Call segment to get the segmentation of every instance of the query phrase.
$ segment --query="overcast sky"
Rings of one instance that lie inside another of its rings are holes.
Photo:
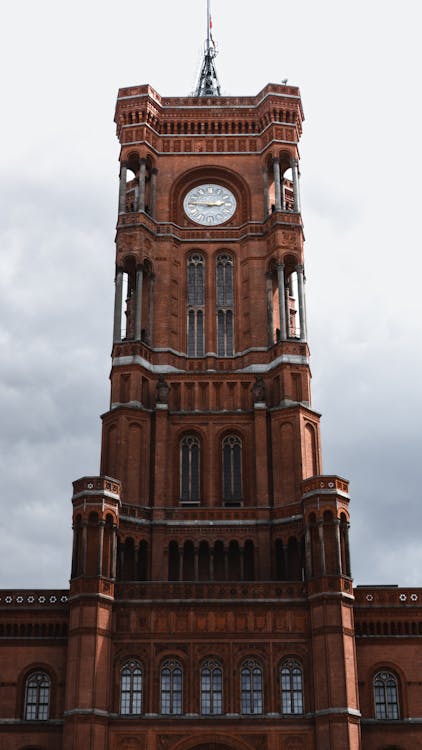
[[[305,229],[309,333],[312,358],[314,408],[322,413],[323,469],[351,480],[352,566],[356,583],[422,584],[421,503],[422,346],[421,242],[420,237],[422,150],[420,59],[421,6],[417,0],[353,0],[294,0],[213,0],[213,31],[220,50],[216,63],[223,94],[257,94],[267,82],[288,81],[300,86],[306,118],[301,148],[302,198]],[[0,212],[0,420],[1,504],[0,587],[67,587],[70,567],[72,479],[99,472],[100,414],[107,411],[113,304],[114,245],[118,184],[118,148],[113,121],[116,93],[120,86],[149,83],[162,95],[187,95],[194,88],[205,31],[205,0],[100,2],[96,0],[17,0],[3,9],[0,69],[2,73]]]

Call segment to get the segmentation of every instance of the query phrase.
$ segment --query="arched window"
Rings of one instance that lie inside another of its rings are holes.
[[[194,435],[187,435],[183,437],[180,446],[180,500],[186,502],[199,502],[200,498],[200,446],[199,439]]]
[[[208,659],[203,664],[201,670],[201,714],[212,715],[222,714],[223,710],[223,677],[222,668],[219,662],[214,659]]]
[[[25,706],[24,715],[26,720],[33,721],[37,721],[48,720],[49,716],[49,711],[51,687],[51,682],[49,676],[44,671],[37,671],[29,675],[26,682],[25,697]]]
[[[301,665],[295,660],[289,659],[283,661],[280,667],[281,710],[282,714],[303,714],[303,678]]]
[[[174,659],[169,659],[162,665],[161,672],[161,713],[167,715],[178,715],[182,714],[182,697],[183,675],[180,663]]]
[[[204,260],[203,256],[199,254],[189,256],[187,270],[187,351],[189,357],[199,357],[204,356]]]
[[[398,685],[397,678],[391,672],[382,671],[375,674],[373,682],[374,692],[375,719],[393,720],[399,718]]]
[[[223,500],[228,503],[239,503],[242,499],[242,444],[239,437],[235,435],[230,435],[224,438],[222,448],[223,480]]]
[[[241,675],[241,714],[263,714],[263,691],[262,670],[259,664],[254,660],[250,659],[242,664]]]
[[[227,255],[221,255],[217,257],[216,274],[217,327],[217,353],[219,357],[232,356],[234,351],[233,334],[233,306],[234,302],[233,295],[233,260],[231,256]]]
[[[124,665],[121,672],[120,705],[120,713],[123,715],[139,715],[142,711],[142,701],[143,679],[142,669],[139,662],[132,660]]]

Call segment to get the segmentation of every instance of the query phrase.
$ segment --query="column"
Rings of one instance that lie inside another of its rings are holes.
[[[143,266],[138,266],[136,274],[136,300],[135,323],[135,341],[141,341],[142,333],[142,302],[143,280]]]
[[[266,166],[263,171],[263,186],[264,208],[264,221],[270,213],[269,208],[269,201],[268,178],[268,170]]]
[[[122,269],[117,269],[115,281],[115,294],[114,317],[113,339],[113,343],[117,343],[121,342],[121,328],[122,306],[123,280],[123,273]]]
[[[294,212],[301,212],[301,206],[299,184],[298,161],[294,158],[291,165],[292,171],[293,184],[294,204]]]
[[[150,214],[152,218],[155,218],[156,210],[156,193],[157,173],[158,169],[154,168],[153,167],[151,175],[151,191],[150,204],[151,202],[150,209]]]
[[[281,210],[284,211],[286,210],[286,203],[285,192],[284,179],[283,175],[280,174],[280,181],[281,201]]]
[[[104,529],[105,523],[102,519],[99,523],[98,549],[97,568],[97,575],[102,577],[103,571],[103,555],[104,533]]]
[[[84,575],[86,574],[87,546],[87,522],[83,520],[82,525],[82,559],[81,574]]]
[[[286,322],[286,309],[285,294],[284,271],[284,263],[280,263],[276,265],[277,271],[278,288],[279,298],[279,306],[280,328],[280,337],[282,341],[286,340],[288,337],[288,328]]]
[[[351,572],[350,553],[349,540],[349,524],[347,524],[344,531],[345,537],[345,551],[346,565],[346,569],[345,574],[350,577],[351,577],[352,573]]]
[[[304,269],[303,265],[298,265],[296,271],[297,269],[298,295],[299,312],[300,332],[300,341],[307,341],[306,310],[305,303],[304,280]]]
[[[121,164],[120,170],[119,185],[119,214],[126,213],[126,188],[127,172],[127,168],[125,164]]]
[[[342,572],[341,551],[340,526],[340,520],[337,518],[333,520],[335,528],[335,548],[336,570],[336,574],[342,575],[343,571]]]
[[[280,167],[279,158],[275,158],[273,161],[274,185],[275,185],[275,210],[280,212],[281,208],[281,196],[280,173]]]
[[[146,160],[142,158],[140,162],[139,177],[139,189],[138,212],[145,212],[145,186],[146,164]]]
[[[112,528],[112,546],[111,550],[110,573],[110,578],[114,579],[116,578],[117,556],[117,526],[114,524]]]
[[[292,334],[291,329],[290,305],[290,290],[291,276],[289,282],[285,287],[284,292],[284,304],[286,323],[286,339],[290,338]]]
[[[146,336],[146,341],[151,347],[153,338],[153,314],[154,292],[154,283],[155,277],[151,272],[149,275],[148,292],[148,320]]]
[[[318,523],[318,528],[320,559],[320,564],[321,568],[320,575],[325,577],[326,573],[325,554],[324,535],[324,531],[323,522],[321,519]]]
[[[228,549],[225,543],[224,546],[223,554],[224,558],[224,580],[227,581],[228,579]]]
[[[80,565],[79,556],[80,552],[79,547],[80,542],[79,538],[80,534],[80,528],[79,523],[73,525],[73,536],[72,559],[71,578],[77,577],[79,573],[78,569]]]
[[[214,581],[214,548],[210,546],[210,581]]]
[[[266,285],[267,307],[268,334],[268,345],[272,346],[274,342],[274,332],[273,311],[272,288],[272,273],[268,272],[266,275]]]

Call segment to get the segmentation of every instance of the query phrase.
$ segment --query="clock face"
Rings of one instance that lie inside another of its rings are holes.
[[[207,226],[214,226],[224,223],[232,217],[236,209],[236,199],[231,191],[217,184],[202,184],[192,189],[186,194],[183,204],[184,210],[187,216],[193,221],[199,224]]]

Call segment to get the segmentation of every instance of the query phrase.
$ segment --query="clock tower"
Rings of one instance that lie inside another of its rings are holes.
[[[319,415],[312,406],[306,317],[304,240],[299,187],[299,143],[304,115],[298,87],[270,83],[255,96],[221,96],[214,61],[215,54],[209,31],[197,94],[186,97],[162,97],[147,84],[119,90],[115,118],[121,150],[116,245],[115,295],[110,407],[103,417],[101,477],[85,477],[73,483],[74,533],[64,737],[64,747],[183,750],[192,748],[358,750],[361,744],[354,637],[353,596],[348,546],[349,504],[347,480],[322,474]]]

